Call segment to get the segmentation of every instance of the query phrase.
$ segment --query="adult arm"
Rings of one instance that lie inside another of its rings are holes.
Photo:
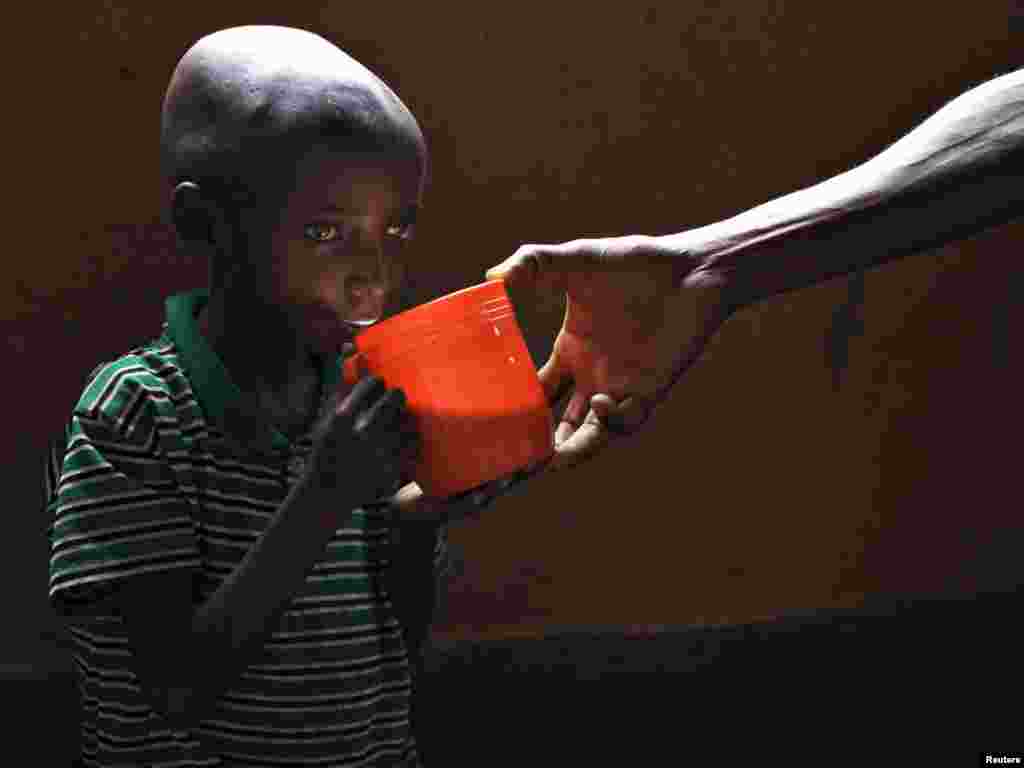
[[[984,83],[953,100],[904,137],[867,162],[816,185],[766,203],[720,223],[666,238],[677,243],[681,257],[695,264],[686,280],[718,280],[728,286],[729,300],[738,308],[756,303],[776,294],[813,285],[861,268],[869,268],[971,236],[1024,214],[1024,69]]]
[[[566,316],[549,359],[540,369],[541,382],[552,402],[571,394],[556,436],[554,469],[576,465],[604,449],[613,432],[627,433],[638,429],[732,313],[777,294],[812,285],[962,239],[1024,215],[1024,69],[980,84],[947,104],[912,131],[866,163],[813,186],[776,199],[719,222],[670,235],[583,239],[552,245],[525,245],[487,273],[488,279],[504,278],[513,295],[534,289],[566,293]]]

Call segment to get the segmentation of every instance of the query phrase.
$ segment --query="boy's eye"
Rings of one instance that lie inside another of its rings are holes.
[[[316,242],[328,242],[337,239],[341,236],[341,231],[338,225],[320,222],[306,225],[305,230],[305,237]]]

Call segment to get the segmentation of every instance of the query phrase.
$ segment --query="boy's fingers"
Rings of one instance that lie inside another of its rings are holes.
[[[406,418],[405,404],[406,400],[404,393],[401,389],[393,389],[387,391],[373,403],[371,407],[361,412],[356,419],[356,429],[363,429],[373,428],[377,430],[399,430],[405,426]]]
[[[338,411],[347,413],[358,412],[382,395],[386,390],[384,383],[379,377],[367,376],[358,380],[338,406]]]
[[[342,375],[339,384],[339,391],[346,393],[351,390],[360,379],[365,377],[365,371],[363,370],[362,361],[357,357],[358,351],[354,343],[348,342],[344,342],[341,348],[341,361]]]

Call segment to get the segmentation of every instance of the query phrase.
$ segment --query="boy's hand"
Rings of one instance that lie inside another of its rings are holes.
[[[446,523],[477,516],[499,497],[512,495],[520,491],[527,480],[543,472],[547,466],[547,462],[542,462],[461,494],[444,498],[427,497],[414,481],[402,487],[389,501],[384,511],[400,524],[404,521]]]
[[[399,389],[388,390],[380,378],[367,375],[356,383],[336,408],[332,409],[316,429],[314,451],[310,469],[314,482],[325,488],[350,490],[356,503],[369,502],[392,493],[406,475],[419,450],[419,437],[406,406],[405,394]]]

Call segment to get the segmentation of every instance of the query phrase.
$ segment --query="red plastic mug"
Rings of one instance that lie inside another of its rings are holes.
[[[351,385],[363,371],[380,377],[388,388],[401,388],[406,395],[409,412],[415,418],[422,442],[421,454],[414,470],[414,479],[426,495],[441,498],[460,493],[549,458],[554,451],[552,414],[501,278],[463,289],[384,320],[359,334],[354,342],[358,353],[345,360],[344,379]]]

